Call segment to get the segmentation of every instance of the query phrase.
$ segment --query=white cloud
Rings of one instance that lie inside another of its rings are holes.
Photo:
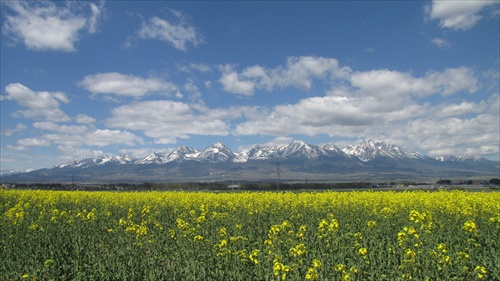
[[[498,114],[499,108],[498,94],[493,94],[489,100],[465,101],[454,104],[447,103],[431,104],[425,101],[429,96],[436,95],[436,99],[446,100],[447,96],[463,92],[476,93],[481,87],[478,76],[472,69],[464,67],[446,69],[442,71],[430,71],[420,78],[407,73],[387,70],[358,71],[344,72],[339,86],[334,86],[323,96],[305,98],[296,103],[278,105],[266,112],[262,109],[260,114],[247,116],[247,120],[235,125],[234,134],[239,135],[263,135],[287,137],[296,134],[316,135],[323,134],[353,138],[369,137],[379,139],[385,139],[437,153],[440,147],[455,147],[455,152],[474,151],[481,155],[496,153],[494,149],[499,142]],[[456,143],[450,143],[449,139],[454,139]],[[435,143],[437,150],[432,150]],[[330,79],[340,79],[338,76]]]
[[[196,29],[195,26],[188,22],[188,18],[182,13],[177,11],[171,11],[174,16],[172,21],[155,17],[150,18],[148,21],[142,23],[142,26],[138,33],[140,38],[149,39],[159,39],[167,42],[179,50],[186,51],[188,42],[189,43],[195,46],[205,41]]]
[[[241,123],[236,126],[235,133],[243,135],[251,135],[258,134],[278,136],[285,136],[293,134],[302,134],[313,135],[317,134],[340,135],[351,135],[355,132],[359,132],[361,128],[374,125],[372,124],[382,121],[383,114],[379,113],[377,109],[368,112],[367,107],[372,106],[370,102],[347,97],[331,96],[325,97],[313,97],[304,99],[295,104],[281,105],[275,107],[267,116],[257,115],[254,119]]]
[[[53,122],[36,122],[32,124],[34,128],[42,130],[75,135],[87,133],[89,131],[89,127],[85,125],[60,125]]]
[[[27,126],[23,124],[19,123],[18,123],[15,128],[11,129],[6,129],[1,131],[1,135],[10,136],[15,133],[23,131],[27,129]]]
[[[277,137],[266,143],[263,145],[268,146],[273,146],[286,145],[291,143],[294,139],[291,137]]]
[[[219,81],[223,86],[224,91],[231,93],[238,94],[249,95],[253,95],[255,84],[253,81],[241,81],[237,72],[233,71],[230,66],[223,67],[226,69],[223,74]]]
[[[146,156],[150,154],[159,151],[152,148],[122,148],[124,149],[120,149],[119,152],[121,154],[125,154],[133,156],[137,158],[141,158]],[[161,152],[165,152],[167,153],[173,150],[174,149],[168,149],[164,151]]]
[[[384,69],[379,69],[368,71],[353,71],[350,67],[340,66],[337,59],[331,58],[306,56],[308,57],[295,57],[289,58],[286,65],[269,69],[256,65],[248,67],[239,72],[234,70],[234,66],[226,65],[221,67],[222,75],[219,81],[226,92],[237,94],[252,95],[258,89],[264,89],[270,92],[276,87],[295,87],[301,89],[308,90],[312,87],[314,79],[325,81],[332,83],[340,88],[350,89],[349,85],[359,90],[361,94],[390,98],[403,99],[408,95],[427,96],[435,94],[449,95],[463,91],[475,92],[479,87],[479,82],[473,70],[467,67],[449,68],[442,72],[430,71],[423,77],[414,77],[409,73]]]
[[[431,38],[431,43],[432,43],[438,47],[442,49],[445,48],[450,48],[451,46],[451,45],[446,39],[438,38],[433,38],[432,40]]]
[[[209,65],[202,63],[190,63],[188,64],[182,64],[177,65],[178,70],[183,72],[190,73],[194,70],[202,73],[206,73],[212,71],[212,69]]]
[[[448,95],[454,94],[461,91],[476,92],[479,88],[479,81],[472,69],[464,67],[458,68],[448,68],[442,72],[430,71],[424,77],[416,78],[407,73],[387,70],[376,70],[361,72],[355,72],[349,79],[352,85],[360,90],[362,94],[391,98],[403,98],[410,95],[423,97],[435,94]]]
[[[227,120],[240,117],[244,114],[252,114],[252,108],[240,108],[208,109],[201,105],[189,105],[185,103],[166,100],[148,101],[136,102],[126,105],[120,106],[112,110],[112,117],[106,121],[107,126],[114,128],[119,128],[142,131],[148,136],[154,139],[156,143],[175,143],[178,138],[187,138],[191,135],[213,135],[224,136],[230,134],[230,129]]]
[[[101,147],[105,146],[118,144],[119,145],[134,145],[138,143],[143,143],[143,139],[130,132],[118,130],[96,129],[87,128],[84,132],[68,132],[62,128],[57,133],[51,134],[44,134],[42,138],[55,144],[74,147],[91,146],[97,146]]]
[[[59,107],[61,102],[68,103],[69,101],[64,93],[60,92],[45,92],[47,91],[36,92],[19,83],[11,83],[5,87],[7,95],[2,98],[6,100],[14,100],[19,105],[28,109],[24,110],[20,110],[16,111],[16,115],[22,116],[28,118],[32,118],[41,116],[50,121],[59,122],[69,121],[70,119]]]
[[[49,146],[50,142],[49,141],[44,139],[30,138],[26,138],[24,139],[20,139],[17,141],[17,145],[15,146],[8,145],[7,147],[8,149],[17,150],[25,150],[30,148],[31,147],[42,147]]]
[[[138,142],[142,142],[142,139],[131,133],[126,131],[117,130],[101,129],[97,129],[85,135],[86,139],[85,144],[89,145],[100,146],[106,146],[112,144],[117,144],[134,145]]]
[[[428,17],[433,20],[438,18],[439,22],[439,26],[443,28],[447,28],[455,30],[468,30],[475,26],[480,19],[484,18],[481,14],[487,7],[497,5],[498,7],[498,1],[449,1],[433,0],[431,4],[425,6],[425,11]]]
[[[91,12],[90,16],[88,20],[88,29],[89,33],[94,33],[96,32],[98,23],[103,14],[105,1],[101,0],[98,5],[97,5],[93,3],[89,3],[89,6],[91,10]]]
[[[435,115],[438,117],[458,117],[469,114],[475,114],[483,112],[487,109],[487,103],[484,101],[478,103],[470,102],[463,102],[459,104],[446,104],[440,105],[435,107]]]
[[[480,87],[480,84],[476,74],[471,68],[463,67],[457,68],[448,68],[443,72],[438,72],[434,71],[430,72],[423,78],[425,83],[428,83],[432,85],[433,89],[431,93],[435,93],[443,95],[450,95],[455,94],[461,91],[466,91],[470,93],[474,93],[478,91]]]
[[[110,94],[122,96],[127,96],[140,97],[149,94],[156,94],[169,95],[177,91],[177,87],[171,83],[158,78],[143,78],[132,75],[128,75],[114,72],[108,73],[100,73],[86,76],[80,83],[81,86],[94,94]]]
[[[79,33],[87,26],[90,33],[94,33],[103,7],[103,2],[98,6],[92,3],[84,3],[78,4],[67,2],[65,6],[57,6],[55,3],[47,1],[8,1],[4,3],[13,13],[6,12],[3,29],[3,33],[11,37],[14,41],[23,43],[28,49],[39,50],[50,50],[70,52],[75,51],[74,45],[79,39]],[[88,16],[88,10],[91,10]]]
[[[470,154],[481,155],[491,155],[499,153],[498,145],[500,132],[498,128],[498,116],[487,114],[481,114],[471,118],[458,118],[456,117],[433,119],[428,118],[424,119],[419,119],[409,122],[406,133],[406,137],[409,142],[414,142],[419,147],[427,151],[431,155],[449,154],[456,155]]]
[[[75,122],[82,124],[90,124],[95,122],[96,120],[96,119],[90,116],[83,114],[79,114],[76,118]]]
[[[59,158],[58,162],[54,164],[59,164],[71,161],[77,158],[85,157],[90,158],[92,158],[104,155],[104,152],[101,150],[97,150],[79,147],[60,145],[59,144],[58,149],[58,150],[61,154]]]
[[[62,125],[52,122],[35,122],[33,125],[34,128],[45,131],[51,131],[49,133],[44,134],[38,138],[47,142],[67,147],[97,146],[101,147],[115,144],[128,145],[132,146],[138,143],[143,143],[143,139],[128,131],[101,129],[97,129],[92,126],[86,125]]]
[[[258,89],[264,89],[270,92],[276,87],[284,88],[287,87],[295,87],[307,90],[312,87],[313,79],[325,79],[330,80],[334,78],[341,79],[347,77],[351,73],[351,69],[347,67],[340,67],[336,59],[321,57],[306,56],[302,57],[289,57],[285,66],[279,66],[273,69],[268,69],[258,65],[245,68],[241,73],[236,72],[233,66],[228,65],[221,67],[222,75],[219,81],[223,86],[224,90],[230,93],[249,95],[253,95],[254,91]]]

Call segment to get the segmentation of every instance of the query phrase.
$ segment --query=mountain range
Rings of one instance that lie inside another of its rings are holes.
[[[46,169],[15,171],[1,171],[1,181],[36,182],[40,181],[59,182],[68,182],[74,179],[84,182],[114,182],[159,181],[214,181],[234,179],[245,180],[276,180],[278,167],[283,180],[383,180],[461,177],[500,176],[500,162],[491,161],[481,157],[470,155],[455,156],[445,155],[433,158],[417,152],[409,152],[400,147],[388,143],[369,140],[341,149],[333,144],[310,145],[298,139],[286,145],[278,146],[255,145],[240,152],[234,152],[219,141],[201,150],[183,146],[179,146],[169,153],[155,152],[141,158],[137,158],[129,155],[107,155],[94,158],[81,158]]]

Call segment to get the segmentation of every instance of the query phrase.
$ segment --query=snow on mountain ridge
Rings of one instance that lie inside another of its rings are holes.
[[[483,160],[483,158],[479,156],[467,154],[463,155],[456,156],[452,155],[441,155],[434,158],[437,160],[443,162],[447,161],[458,162],[463,162],[469,160],[473,161],[474,162],[478,162]]]
[[[203,162],[223,162],[230,161],[236,158],[236,154],[231,150],[221,143],[217,142],[212,145],[206,148],[200,152],[200,153],[196,158],[196,160]]]
[[[289,144],[281,147],[278,151],[280,155],[283,159],[295,158],[299,158],[316,159],[320,156],[321,153],[319,147],[317,146],[307,144],[304,142],[299,140],[295,140]]]
[[[123,154],[125,155],[119,155],[115,156],[109,155],[100,156],[93,158],[82,157],[78,159],[55,166],[55,168],[67,168],[65,167],[74,168],[86,168],[94,166],[103,165],[107,163],[114,164],[127,164],[132,163],[137,160],[135,157],[129,155]]]
[[[36,169],[28,168],[26,169],[17,170],[13,169],[5,170],[0,170],[0,176],[4,176],[13,175],[17,174],[28,173],[35,170]]]
[[[354,145],[350,145],[342,150],[345,154],[357,157],[359,159],[363,162],[371,161],[378,157],[389,157],[395,159],[402,159],[406,158],[415,159],[422,159],[426,157],[417,152],[408,152],[401,148],[383,141],[381,142],[376,142],[370,139],[370,140],[361,142],[360,144]]]
[[[200,151],[190,147],[180,146],[167,154],[163,152],[155,152],[138,159],[128,155],[111,156],[107,155],[94,158],[87,158],[83,157],[54,167],[56,168],[84,168],[98,165],[111,164],[165,164],[171,162],[177,162],[194,161],[211,163],[228,162],[243,163],[252,160],[274,160],[297,159],[317,159],[320,157],[350,157],[358,160],[362,162],[368,162],[380,157],[387,157],[398,160],[403,159],[424,159],[428,157],[416,152],[409,152],[397,146],[383,141],[379,142],[370,139],[354,145],[350,145],[342,149],[332,144],[311,145],[299,140],[295,140],[286,145],[274,146],[255,145],[240,152],[234,152],[226,146],[220,142],[216,142]],[[461,156],[442,156],[434,158],[439,161],[463,161],[467,160],[480,161],[482,158],[478,156],[466,155]]]

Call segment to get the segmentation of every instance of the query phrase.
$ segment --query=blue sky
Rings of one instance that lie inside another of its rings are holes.
[[[203,2],[123,1],[35,2],[1,1],[1,169],[42,168],[69,161],[82,156],[91,157],[108,154],[129,154],[140,158],[155,150],[168,152],[180,144],[202,149],[218,140],[237,152],[253,144],[286,144],[297,138],[312,144],[333,143],[341,147],[367,139],[384,141],[432,156],[447,154],[475,154],[494,160],[499,160],[500,62],[499,1],[421,1],[243,2],[237,1]]]

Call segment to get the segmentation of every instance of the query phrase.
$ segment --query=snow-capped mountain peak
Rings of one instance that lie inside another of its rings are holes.
[[[318,146],[306,144],[305,142],[299,140],[295,140],[289,144],[279,148],[278,150],[281,157],[285,159],[295,158],[298,159],[317,159],[320,155],[320,150]]]
[[[452,155],[441,155],[434,158],[437,160],[443,162],[447,161],[458,162],[470,161],[475,162],[479,162],[483,160],[483,158],[479,156],[467,154],[463,155],[456,156]]]
[[[417,159],[423,159],[425,156],[417,152],[408,152],[401,148],[383,141],[382,142],[378,142],[371,140],[361,142],[360,144],[354,145],[350,145],[342,150],[345,154],[357,157],[359,159],[364,162],[371,161],[378,157],[388,157],[396,159],[402,159],[406,158]]]
[[[162,164],[166,162],[166,157],[165,153],[161,152],[154,152],[137,161],[136,160],[136,164]]]
[[[208,147],[201,151],[199,155],[196,157],[198,161],[205,162],[223,162],[230,161],[236,158],[236,154],[220,142],[217,142],[212,145]]]
[[[94,166],[104,165],[109,163],[110,164],[128,164],[138,160],[134,157],[129,155],[123,154],[125,155],[120,155],[116,156],[108,155],[100,156],[93,158],[82,157],[66,163],[56,166],[56,168],[86,168]]]
[[[5,176],[19,174],[28,173],[35,170],[36,169],[28,168],[26,169],[17,170],[13,169],[5,170],[0,170],[0,176]]]
[[[193,148],[185,146],[179,146],[170,153],[166,158],[164,162],[165,163],[171,162],[173,161],[178,162],[182,162],[188,160],[193,160],[197,158],[200,153],[199,151]]]
[[[286,145],[277,146],[254,145],[238,153],[233,151],[220,142],[216,142],[200,151],[190,147],[180,146],[168,153],[164,152],[155,152],[138,159],[128,155],[120,155],[116,156],[106,155],[90,158],[83,157],[54,167],[52,169],[64,169],[72,173],[71,169],[84,169],[94,167],[101,167],[105,169],[119,165],[129,165],[127,169],[133,174],[134,170],[133,165],[145,164],[154,165],[160,165],[173,162],[172,164],[191,161],[209,165],[217,163],[244,163],[250,161],[263,161],[282,162],[285,166],[289,159],[296,166],[298,160],[309,160],[303,168],[317,167],[323,172],[329,172],[333,166],[335,171],[354,171],[377,168],[387,169],[391,167],[396,170],[404,166],[405,172],[409,169],[419,169],[419,167],[436,167],[438,171],[444,166],[448,169],[470,167],[477,169],[498,170],[498,163],[490,161],[478,156],[469,155],[455,156],[439,156],[433,159],[416,152],[408,152],[398,146],[383,142],[368,140],[354,145],[350,145],[342,149],[332,144],[311,145],[297,139]],[[25,171],[36,176],[36,171]],[[7,172],[2,171],[1,175],[7,177]],[[440,164],[436,163],[437,161],[448,162]],[[260,165],[250,165],[258,167]],[[115,167],[110,170],[115,171]],[[317,164],[314,160],[318,160]]]

